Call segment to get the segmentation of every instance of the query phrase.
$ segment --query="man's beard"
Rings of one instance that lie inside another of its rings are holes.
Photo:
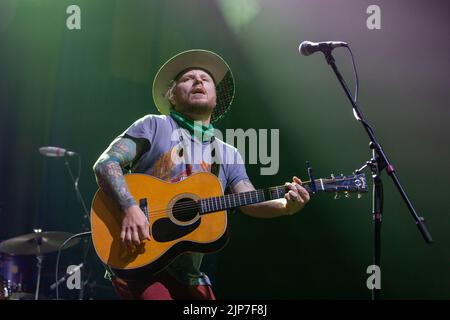
[[[184,111],[190,114],[193,114],[201,116],[207,116],[211,115],[214,109],[214,107],[204,103],[202,103],[196,104],[195,103],[186,105],[185,104]]]

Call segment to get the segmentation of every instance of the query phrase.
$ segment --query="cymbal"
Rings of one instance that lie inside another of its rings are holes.
[[[28,234],[15,237],[4,241],[0,243],[0,252],[6,253],[12,255],[36,255],[40,253],[43,254],[57,251],[66,240],[73,235],[72,233],[55,231],[49,232],[41,232]],[[63,249],[66,249],[75,245],[81,240],[78,237],[68,242]]]
[[[9,298],[7,299],[10,300],[33,300],[35,299],[35,295],[31,293],[25,292],[13,292]],[[41,300],[47,300],[46,298],[42,299],[44,298],[40,297]]]

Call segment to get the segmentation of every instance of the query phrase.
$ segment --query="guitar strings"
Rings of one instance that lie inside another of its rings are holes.
[[[165,216],[167,212],[173,211],[173,213],[182,212],[189,209],[195,209],[202,206],[200,203],[193,200],[194,203],[191,202],[187,204],[177,206],[175,209],[167,209],[167,208],[149,211],[148,213],[150,217]],[[226,196],[232,196],[235,194],[229,194],[224,196],[205,198],[199,201],[206,200],[212,201],[210,207],[217,206],[217,203],[220,207],[225,200],[222,201],[217,198],[225,199]],[[262,189],[252,191],[246,192],[244,193],[249,195],[247,196],[243,196],[244,200],[249,199],[251,203],[254,200],[258,200],[259,196],[257,193],[263,193]],[[284,188],[284,186],[277,187],[267,188],[279,192],[280,190],[276,188]],[[178,215],[179,216],[187,215],[191,215],[191,213],[186,213]],[[224,209],[222,210],[214,210],[210,212],[226,210]],[[205,208],[209,206],[205,204]],[[218,200],[213,200],[216,199]]]
[[[148,214],[152,213],[152,216],[158,216],[157,212],[161,212],[160,216],[161,215],[165,215],[166,212],[173,211],[171,212],[178,211],[182,211],[188,209],[192,209],[196,208],[199,204],[193,200],[194,204],[191,202],[187,204],[177,206],[177,210],[172,210],[164,208],[162,209],[153,210]],[[248,191],[240,194],[245,194],[249,194],[250,202],[258,198],[258,193],[264,193],[264,189],[256,189],[258,190]],[[238,194],[228,194],[223,196],[206,198],[200,200],[208,200],[213,202],[212,205],[216,205],[218,202],[221,206],[221,201],[217,198],[223,198],[232,196],[236,196]],[[272,187],[266,188],[270,191],[275,191],[278,193],[281,189],[286,190],[286,185]],[[351,179],[322,179],[325,183],[341,181],[349,180]],[[307,186],[311,181],[306,181],[302,183],[302,186]],[[319,183],[317,181],[315,186],[319,187]],[[244,196],[244,201],[246,197],[245,195]],[[215,211],[210,211],[213,212]]]
[[[167,209],[167,208],[149,211],[149,216],[152,217],[166,216],[169,211],[175,214],[179,213],[177,216],[179,217],[192,215],[192,213],[183,213],[184,211],[193,209],[202,208],[202,204],[197,201],[193,200],[192,202],[186,204],[182,204],[173,209]],[[237,194],[228,194],[222,196],[216,197],[204,198],[199,201],[206,200],[213,201],[210,204],[211,208],[218,205],[221,206],[224,202],[226,206],[226,201],[225,197],[234,196]],[[255,200],[258,200],[254,202],[258,202],[259,198],[259,193],[263,193],[264,197],[264,189],[260,189],[252,191],[246,192],[240,194],[248,194],[248,197],[244,195],[244,200],[249,199],[251,203]],[[279,186],[275,187],[266,188],[270,191],[275,191],[278,193],[282,189],[286,190],[286,186]],[[207,211],[204,213],[210,213],[222,211],[226,210],[227,209],[218,210]],[[205,203],[204,207],[209,207]],[[228,203],[231,203],[231,198]],[[302,185],[306,184],[306,182],[303,184]],[[220,198],[225,200],[218,199]]]
[[[191,202],[187,204],[180,205],[175,209],[169,209],[165,208],[163,209],[153,210],[148,213],[155,217],[165,215],[168,211],[177,212],[184,211],[188,209],[196,209],[200,205],[197,201],[193,203]],[[206,200],[213,201],[210,206],[215,205],[219,204],[220,205],[223,203],[217,198],[224,198],[227,196],[231,196],[236,194],[229,194],[224,196],[216,197],[212,197],[203,199],[201,200]],[[250,195],[249,196],[250,201],[257,200],[259,196],[257,192],[263,192],[263,189],[253,190],[245,193]],[[268,187],[269,191],[275,191],[279,192],[281,188],[285,189],[285,186],[278,186],[269,188]],[[306,185],[308,182],[303,182],[305,183],[301,185]],[[185,214],[190,216],[190,213]],[[244,195],[244,200],[246,198]],[[214,210],[210,212],[216,211]],[[221,211],[223,210],[216,210]]]

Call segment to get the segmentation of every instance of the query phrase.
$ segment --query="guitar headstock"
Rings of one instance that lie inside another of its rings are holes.
[[[356,174],[345,176],[341,174],[337,176],[331,175],[331,178],[323,179],[315,179],[316,188],[321,191],[332,192],[336,193],[335,199],[340,198],[341,193],[346,197],[350,197],[350,193],[357,193],[359,199],[362,193],[368,192],[365,174],[361,173],[362,174]]]

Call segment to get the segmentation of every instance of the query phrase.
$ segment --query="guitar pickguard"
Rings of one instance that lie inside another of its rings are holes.
[[[201,223],[201,218],[192,224],[188,225],[181,226],[173,223],[169,218],[161,218],[154,222],[152,226],[152,235],[154,239],[159,242],[167,242],[175,240],[180,238],[190,233],[199,227]]]

